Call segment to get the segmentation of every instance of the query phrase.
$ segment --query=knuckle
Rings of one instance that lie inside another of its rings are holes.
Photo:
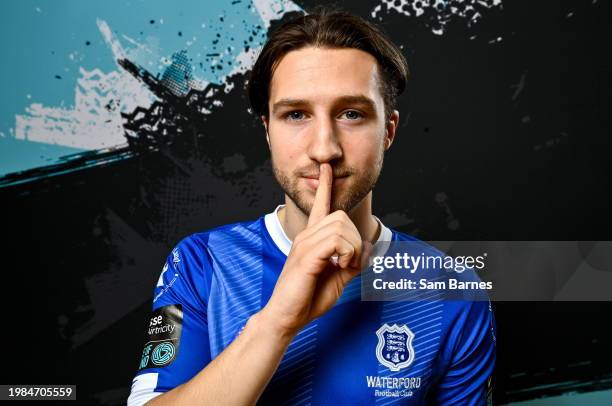
[[[335,218],[339,220],[343,220],[348,217],[345,211],[339,209],[339,210],[334,211],[331,215],[332,216]]]
[[[338,216],[344,221],[350,221],[350,219],[348,215],[345,211],[341,210],[337,210],[338,214],[339,212]]]
[[[345,224],[343,221],[339,220],[336,220],[332,223],[333,229],[336,233],[341,234],[344,232],[345,228]]]
[[[343,239],[343,238],[336,234],[331,237],[331,242],[332,242],[334,246],[341,246],[344,240]]]

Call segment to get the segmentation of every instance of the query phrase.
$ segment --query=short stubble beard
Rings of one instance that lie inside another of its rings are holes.
[[[363,200],[374,187],[377,182],[383,167],[384,155],[384,150],[381,146],[376,162],[372,168],[367,168],[361,173],[352,167],[342,167],[340,170],[332,165],[332,173],[343,175],[349,174],[348,179],[354,178],[354,183],[339,196],[332,187],[332,197],[330,206],[330,213],[338,210],[342,210],[348,213]],[[299,190],[298,183],[302,176],[313,173],[302,169],[295,170],[291,177],[279,169],[275,164],[273,155],[272,157],[272,166],[275,177],[284,192],[295,204],[300,209],[304,215],[309,216],[314,201],[314,197],[309,199],[306,195],[305,190]],[[315,172],[318,172],[318,164]]]

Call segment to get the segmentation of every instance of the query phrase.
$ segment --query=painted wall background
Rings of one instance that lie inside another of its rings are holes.
[[[262,127],[248,110],[245,78],[270,28],[320,1],[233,0],[208,2],[116,1],[111,4],[63,0],[52,2],[26,0],[5,2],[0,18],[2,97],[0,101],[0,195],[3,211],[3,232],[4,383],[77,383],[79,399],[88,404],[123,404],[138,362],[142,334],[154,286],[169,248],[185,235],[220,224],[255,218],[273,209],[283,197],[272,176]],[[611,67],[607,61],[609,4],[598,1],[532,2],[522,1],[395,1],[336,2],[342,7],[379,23],[404,50],[413,76],[400,102],[401,127],[374,194],[374,211],[387,225],[423,238],[442,240],[610,240],[609,108]],[[610,303],[496,303],[499,353],[495,399],[500,404],[563,394],[571,402],[612,388],[612,333],[609,329]]]

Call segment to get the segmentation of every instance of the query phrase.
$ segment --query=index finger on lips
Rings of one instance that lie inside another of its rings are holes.
[[[312,208],[308,219],[307,228],[317,223],[328,215],[330,211],[331,196],[333,177],[330,164],[326,163],[322,163],[320,166],[319,181]]]

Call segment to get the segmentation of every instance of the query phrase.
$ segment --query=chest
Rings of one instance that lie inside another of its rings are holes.
[[[306,326],[294,339],[287,350],[280,365],[260,400],[260,404],[374,404],[391,402],[399,404],[423,404],[442,368],[439,356],[442,339],[445,333],[443,323],[443,303],[439,301],[413,302],[365,302],[360,300],[360,281],[356,278],[345,290],[341,299],[328,313]],[[275,275],[262,272],[257,279],[243,284],[232,283],[230,293],[227,282],[213,293],[209,302],[209,328],[212,356],[216,356],[235,338],[250,316],[259,310],[267,301],[276,280]]]

